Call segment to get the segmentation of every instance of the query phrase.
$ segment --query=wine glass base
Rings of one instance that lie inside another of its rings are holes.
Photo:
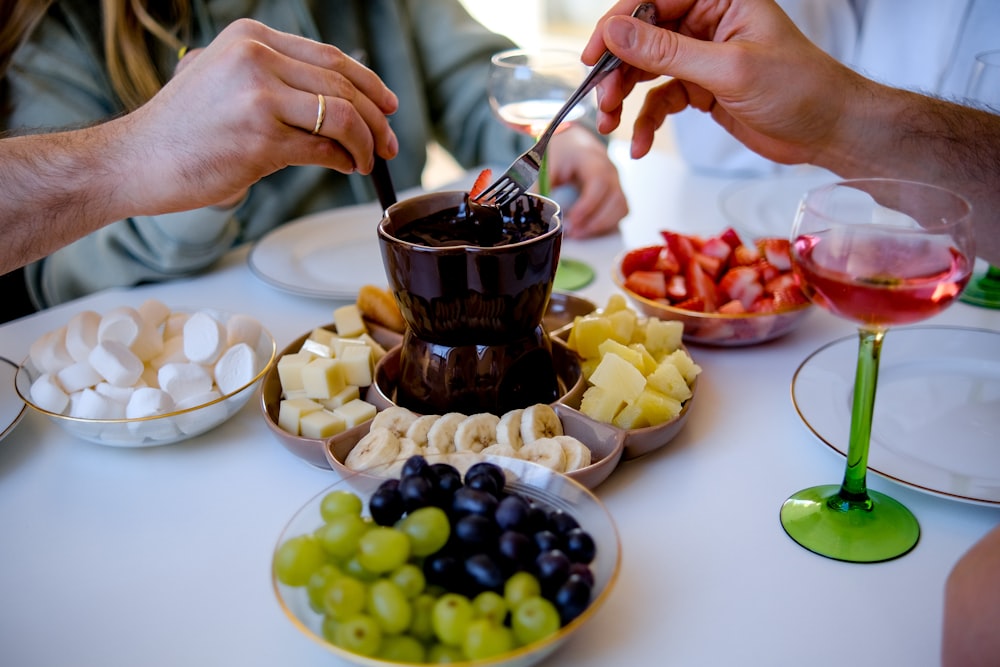
[[[868,490],[872,508],[833,509],[827,501],[838,496],[840,485],[823,485],[805,489],[791,496],[782,506],[780,514],[782,526],[791,538],[810,551],[837,560],[852,562],[879,562],[893,559],[908,553],[918,542],[920,531],[919,525],[913,514],[899,502],[884,494]]]
[[[586,264],[578,260],[568,259],[560,259],[558,263],[553,285],[555,289],[563,291],[570,291],[580,289],[588,285],[594,280],[595,274],[594,270]]]
[[[1000,308],[1000,283],[985,275],[977,277],[975,275],[959,298],[962,302],[981,307],[997,309]]]

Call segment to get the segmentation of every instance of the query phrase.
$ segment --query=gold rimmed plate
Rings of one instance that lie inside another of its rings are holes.
[[[882,349],[868,464],[869,470],[896,482],[933,495],[977,504],[1000,505],[1000,368],[1000,331],[942,326],[918,326],[889,330]],[[853,335],[829,343],[810,355],[797,370],[792,380],[792,399],[799,416],[819,440],[841,455],[846,455],[858,342]]]

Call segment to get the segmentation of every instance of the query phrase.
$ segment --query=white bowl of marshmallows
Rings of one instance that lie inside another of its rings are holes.
[[[136,308],[121,306],[102,314],[89,310],[76,313],[66,325],[43,335],[33,343],[15,378],[16,391],[28,406],[47,416],[73,435],[98,444],[122,447],[146,447],[175,443],[203,433],[223,423],[244,406],[275,359],[276,347],[273,337],[252,317],[213,310],[174,310],[152,298]]]

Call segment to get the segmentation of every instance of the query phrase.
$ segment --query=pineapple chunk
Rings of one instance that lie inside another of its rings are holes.
[[[598,347],[599,356],[603,358],[605,355],[612,353],[616,354],[624,359],[645,375],[645,363],[642,355],[639,351],[626,346],[610,338],[600,344]]]
[[[639,395],[646,384],[645,376],[633,365],[616,353],[608,353],[602,357],[601,361],[590,377],[590,382],[594,385],[619,394],[624,402],[630,403]]]
[[[694,362],[685,350],[679,348],[665,358],[675,365],[689,385],[694,381],[702,369]]]
[[[612,331],[610,322],[607,318],[596,315],[589,315],[580,318],[574,326],[574,350],[584,359],[599,356],[598,346],[610,337]]]
[[[621,294],[615,293],[610,296],[603,310],[604,314],[608,314],[624,310],[630,310],[626,298]]]
[[[591,386],[584,393],[581,401],[580,412],[593,419],[605,423],[611,423],[624,404],[620,396],[601,387]]]
[[[692,396],[692,392],[687,382],[680,371],[670,358],[662,362],[652,373],[647,376],[647,385],[656,390],[679,401],[684,401]]]
[[[665,321],[650,317],[645,324],[645,346],[654,357],[659,358],[676,350],[681,346],[683,330],[683,323],[679,321]]]
[[[328,399],[342,391],[347,382],[344,365],[338,359],[316,358],[309,362],[302,370],[302,377],[303,387],[308,397],[314,399]]]
[[[622,409],[614,419],[612,423],[616,426],[623,429],[632,429],[643,428],[650,425],[645,419],[641,406],[633,403],[622,408]]]
[[[325,439],[343,432],[346,428],[346,424],[343,418],[325,409],[312,412],[302,417],[300,421],[300,434],[305,437],[317,439]]]
[[[609,322],[612,330],[611,335],[613,339],[623,344],[629,344],[632,340],[633,335],[638,319],[637,313],[629,309],[615,311],[605,315]]]
[[[585,380],[589,380],[592,375],[594,370],[596,369],[600,362],[600,357],[593,357],[588,359],[584,359],[580,361],[581,374]]]
[[[642,419],[648,424],[658,424],[667,422],[674,418],[680,413],[682,406],[680,401],[647,386],[632,405],[638,407]]]
[[[641,369],[646,376],[655,371],[658,366],[658,362],[649,351],[648,351],[643,343],[632,343],[627,347],[639,353],[643,362]]]
[[[278,424],[280,428],[292,434],[300,435],[300,424],[302,417],[316,411],[322,410],[322,406],[318,403],[309,399],[301,398],[303,399],[290,399],[282,400],[279,404]]]
[[[348,304],[335,309],[333,315],[338,335],[342,337],[356,337],[367,331],[367,327],[364,322],[361,313],[356,304]]]

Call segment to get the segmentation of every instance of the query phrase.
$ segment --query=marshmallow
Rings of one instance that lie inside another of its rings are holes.
[[[147,323],[156,330],[163,324],[171,314],[170,308],[159,300],[151,298],[141,304],[137,309],[143,321]]]
[[[183,330],[184,326],[191,315],[183,312],[175,312],[170,314],[163,324],[163,328],[162,335],[165,340],[183,335]]]
[[[134,387],[117,387],[106,382],[99,382],[94,386],[94,390],[98,393],[114,401],[123,405],[127,405],[133,393],[137,389]]]
[[[137,336],[130,348],[142,361],[147,362],[159,356],[164,351],[164,341],[158,328],[154,326],[144,319],[140,319],[140,328]]]
[[[167,392],[156,388],[146,387],[134,390],[125,410],[126,418],[133,419],[162,415],[175,410],[175,402]]]
[[[252,347],[246,343],[237,343],[225,351],[216,363],[214,369],[215,384],[223,395],[228,395],[246,386],[254,379],[257,369],[257,357]]]
[[[160,368],[157,374],[159,387],[168,393],[175,402],[179,402],[191,396],[204,394],[213,388],[213,379],[201,365],[189,362],[185,363],[173,363],[167,364]]]
[[[74,393],[70,411],[70,416],[78,418],[94,420],[104,420],[121,419],[126,416],[125,407],[90,388]]]
[[[226,341],[228,346],[231,347],[243,342],[252,348],[255,348],[261,337],[262,328],[259,322],[255,319],[246,315],[237,314],[230,317],[226,322]]]
[[[199,311],[191,316],[184,325],[183,331],[184,341],[184,351],[189,360],[198,363],[214,363],[222,352],[225,346],[226,334],[224,327],[220,322],[204,311]]]
[[[94,311],[88,310],[76,314],[72,317],[67,325],[66,338],[66,347],[71,357],[78,362],[87,360],[90,352],[97,344],[99,326],[101,321],[101,316]]]
[[[202,432],[223,421],[228,415],[228,409],[224,401],[203,407],[199,410],[177,414],[176,423],[179,430],[188,435],[193,435]],[[213,390],[204,394],[189,397],[183,401],[177,403],[177,410],[183,410],[201,405],[220,398],[218,391]]]
[[[97,334],[97,342],[116,341],[129,348],[139,335],[141,324],[141,317],[135,309],[127,306],[121,306],[108,312],[101,318]]]
[[[114,386],[125,387],[134,385],[142,375],[144,368],[143,362],[123,344],[114,340],[107,340],[99,343],[91,352],[88,359],[91,366],[107,381]]]
[[[101,382],[102,376],[92,367],[88,361],[78,361],[64,368],[56,374],[60,384],[66,392],[73,393],[91,387]]]
[[[32,344],[29,350],[29,357],[36,367],[43,373],[55,373],[74,362],[66,347],[65,338],[67,327],[63,327],[43,335]]]
[[[43,373],[33,382],[30,388],[30,396],[35,405],[44,410],[58,414],[62,413],[69,404],[70,400],[69,396],[63,389],[53,375],[48,373]]]
[[[169,363],[186,363],[188,360],[184,352],[184,343],[182,334],[165,339],[162,351],[158,356],[149,361],[149,365],[157,369]]]

